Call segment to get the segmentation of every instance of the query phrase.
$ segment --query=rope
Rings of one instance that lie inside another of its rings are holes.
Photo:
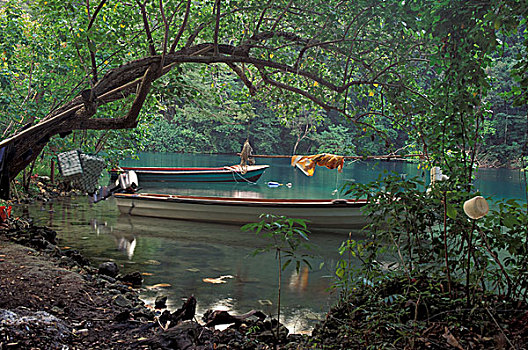
[[[135,206],[134,202],[131,202],[131,207],[129,208],[128,215],[131,215],[133,208],[134,210]]]
[[[333,194],[337,194],[337,199],[340,199],[340,190],[339,192],[337,188],[338,184],[338,180],[340,173],[338,172],[336,172],[336,176],[335,189],[333,192]]]
[[[340,173],[338,172],[336,172],[336,180],[335,189],[333,193],[336,194],[337,194],[337,199],[340,199],[340,192],[337,187],[338,186],[338,182]],[[359,161],[359,159],[355,159],[350,162],[350,163],[354,163],[358,161]]]
[[[409,154],[407,155],[386,155],[364,156],[342,156],[346,160],[359,160],[378,159],[382,159],[393,160],[409,158],[414,157],[425,158],[424,154]],[[290,158],[291,160],[292,155],[251,155],[251,157],[257,158]],[[235,155],[239,156],[242,154],[238,153]]]
[[[235,175],[236,175],[246,182],[254,185],[258,183],[257,182],[253,182],[249,180],[244,177],[238,172],[234,170],[230,169],[231,170],[234,181],[238,183],[239,182],[236,178]]]

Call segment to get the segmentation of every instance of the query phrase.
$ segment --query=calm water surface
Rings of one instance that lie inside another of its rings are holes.
[[[167,295],[169,308],[175,309],[181,306],[182,300],[193,294],[198,299],[198,314],[210,309],[221,309],[240,314],[256,309],[275,314],[278,282],[277,262],[273,253],[251,256],[255,249],[264,245],[250,232],[243,232],[236,226],[128,216],[120,216],[113,199],[93,205],[89,204],[87,198],[75,198],[34,205],[16,209],[26,211],[37,223],[50,226],[59,232],[62,246],[70,246],[80,250],[96,264],[111,259],[119,264],[123,272],[139,271],[144,273],[145,282],[141,297],[151,305],[157,295]],[[141,184],[143,191],[163,193],[278,198],[339,198],[340,190],[345,181],[367,182],[376,179],[383,170],[417,176],[429,177],[413,164],[398,162],[363,162],[347,163],[343,173],[318,167],[314,177],[307,177],[289,165],[289,159],[256,159],[259,164],[272,165],[256,184],[244,182],[231,184]],[[315,257],[311,259],[313,269],[304,268],[298,273],[290,267],[283,274],[281,316],[291,331],[300,332],[307,330],[326,312],[335,300],[335,296],[328,291],[338,256],[337,249],[347,235],[325,233],[310,235]],[[238,158],[226,156],[164,154],[141,154],[139,160],[122,161],[121,166],[219,166],[237,164]],[[518,172],[503,170],[480,170],[477,185],[484,194],[501,198],[523,198],[524,189]],[[291,188],[284,186],[270,188],[265,184],[269,181],[292,184]],[[204,278],[220,279],[223,283],[205,283]],[[167,286],[153,288],[157,283]]]

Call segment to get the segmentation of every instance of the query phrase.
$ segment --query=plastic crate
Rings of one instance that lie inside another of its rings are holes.
[[[103,159],[98,157],[84,154],[80,154],[80,158],[83,172],[81,177],[75,180],[72,184],[75,188],[85,191],[89,193],[93,193],[97,190],[99,178],[105,167],[105,163]]]
[[[60,174],[66,179],[70,180],[80,178],[83,172],[81,161],[78,150],[70,151],[61,153],[57,155],[58,162]]]

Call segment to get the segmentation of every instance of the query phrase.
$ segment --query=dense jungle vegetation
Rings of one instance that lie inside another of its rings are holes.
[[[239,152],[244,140],[249,137],[257,154],[312,154],[324,152],[350,156],[365,155],[382,155],[398,149],[411,153],[418,148],[407,136],[405,131],[397,127],[387,118],[371,119],[378,129],[383,131],[388,138],[383,142],[373,138],[361,127],[333,112],[328,113],[314,109],[298,109],[290,110],[271,104],[271,108],[263,101],[253,99],[243,104],[233,103],[233,96],[237,96],[243,88],[227,73],[218,69],[207,72],[206,78],[197,78],[197,67],[190,67],[184,78],[192,82],[200,98],[162,98],[159,105],[161,118],[151,118],[145,142],[150,151],[165,152],[232,153]],[[516,34],[514,38],[501,36],[505,43],[502,51],[496,55],[487,71],[491,88],[486,100],[490,113],[483,121],[482,142],[478,150],[477,158],[480,166],[489,167],[522,167],[521,158],[526,152],[527,106],[514,106],[508,94],[518,83],[509,75],[517,61],[516,56],[523,51],[522,37]],[[222,91],[223,97],[216,94],[218,85],[230,87]]]
[[[53,139],[46,147],[42,156],[49,159],[62,150],[78,148],[90,153],[103,153],[114,161],[131,152],[146,149],[159,152],[237,153],[245,139],[249,137],[257,154],[281,154],[326,152],[347,155],[387,154],[397,151],[405,153],[420,152],[423,147],[415,138],[409,136],[409,130],[387,113],[359,112],[353,117],[314,103],[298,100],[293,102],[280,95],[255,94],[245,90],[243,80],[226,66],[212,66],[195,63],[182,63],[177,69],[175,75],[153,86],[149,99],[138,120],[137,127],[124,138],[112,131],[96,132],[88,130],[74,131],[72,135],[61,140]],[[2,7],[1,27],[3,34],[0,51],[2,63],[0,70],[0,122],[3,126],[3,137],[9,136],[22,125],[28,125],[44,117],[49,110],[57,107],[63,97],[79,88],[76,75],[110,68],[117,62],[108,60],[118,54],[132,60],[136,55],[131,48],[125,49],[125,39],[116,40],[120,49],[113,53],[104,42],[103,32],[117,35],[133,25],[119,19],[108,21],[104,18],[98,34],[85,32],[73,11],[75,3],[65,6],[59,21],[62,25],[57,28],[55,22],[39,23],[32,14],[45,18],[61,10],[61,6],[46,2],[33,2],[28,6],[22,6],[15,1],[5,1]],[[486,110],[479,133],[480,139],[476,157],[481,166],[523,167],[522,160],[526,152],[526,105],[513,103],[511,94],[521,90],[522,79],[517,79],[511,75],[519,66],[519,57],[525,55],[524,37],[525,23],[512,30],[505,21],[492,23],[498,28],[493,44],[495,48],[481,66],[486,75],[485,80],[490,90],[484,95],[478,93]],[[350,104],[372,110],[387,101],[378,87],[357,95],[350,94]],[[100,113],[109,116],[122,113],[123,107],[115,104]],[[429,80],[416,80],[419,90],[428,90]],[[410,5],[402,3],[410,9],[420,9],[420,3]],[[90,59],[82,59],[82,49],[86,49]],[[116,11],[121,6],[117,3],[111,11]],[[92,11],[98,10],[97,4],[92,4]],[[98,39],[101,47],[95,48]],[[102,2],[102,12],[107,4]],[[84,13],[92,20],[90,13]]]

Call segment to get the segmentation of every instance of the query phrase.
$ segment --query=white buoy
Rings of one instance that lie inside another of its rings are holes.
[[[472,219],[476,220],[481,218],[485,216],[489,211],[489,206],[486,200],[481,196],[477,196],[464,202],[463,208],[466,215]]]

